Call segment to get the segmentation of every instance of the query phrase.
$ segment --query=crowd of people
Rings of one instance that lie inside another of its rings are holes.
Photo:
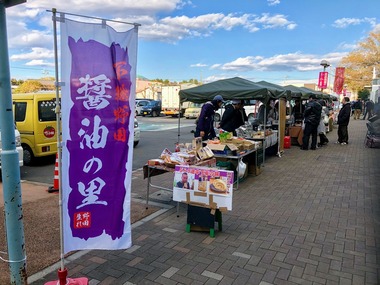
[[[326,135],[326,124],[325,117],[328,121],[331,113],[324,100],[318,100],[314,94],[311,94],[307,103],[303,105],[300,100],[296,100],[291,112],[294,122],[303,122],[303,134],[301,150],[314,150],[327,144],[329,141]],[[356,120],[370,118],[376,115],[380,116],[380,102],[375,103],[370,100],[363,101],[361,100],[350,102],[349,97],[343,97],[341,107],[337,117],[338,131],[337,130],[338,139],[336,143],[343,145],[348,145],[348,127],[351,115]],[[214,116],[216,111],[223,105],[224,101],[222,95],[216,95],[211,102],[204,103],[199,117],[196,123],[195,137],[202,137],[202,140],[214,139],[216,136],[214,125]],[[226,107],[220,123],[217,127],[224,131],[231,132],[236,136],[236,130],[247,122],[248,119],[244,109],[244,100],[233,100]],[[278,102],[269,101],[266,105],[262,104],[259,108],[257,118],[259,122],[278,120]],[[266,113],[266,121],[264,119]]]
[[[216,134],[214,126],[214,116],[216,111],[221,107],[224,102],[222,95],[216,95],[212,101],[207,102],[203,105],[199,116],[196,122],[196,129],[194,133],[195,137],[202,137],[203,141],[216,138]],[[236,135],[236,129],[245,124],[248,120],[244,107],[244,100],[232,100],[230,104],[226,105],[221,121],[217,128],[227,132],[232,132],[235,137]]]

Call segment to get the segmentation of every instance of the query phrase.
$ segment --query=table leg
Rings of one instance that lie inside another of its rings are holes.
[[[151,180],[150,173],[150,169],[148,166],[147,173],[148,171],[147,175],[148,173],[147,178],[147,186],[146,201],[146,209],[148,209],[149,196],[150,188],[149,189]]]
[[[239,186],[239,176],[240,166],[240,162],[242,158],[238,158],[237,163],[238,161],[237,170],[237,175],[236,179],[237,183],[236,186],[236,190],[238,190]]]

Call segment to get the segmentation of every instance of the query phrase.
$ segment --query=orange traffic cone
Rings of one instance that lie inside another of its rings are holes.
[[[48,192],[50,193],[54,192],[59,191],[59,171],[58,162],[59,164],[58,158],[58,154],[57,152],[56,157],[54,173],[54,179],[53,186],[51,186],[48,188]]]

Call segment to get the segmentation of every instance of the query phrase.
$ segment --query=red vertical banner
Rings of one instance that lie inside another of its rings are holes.
[[[336,69],[334,83],[333,91],[337,94],[341,94],[343,89],[344,81],[344,76],[345,68],[343,67],[337,67]]]
[[[319,74],[318,87],[321,89],[325,89],[327,88],[328,78],[328,72],[320,72]]]

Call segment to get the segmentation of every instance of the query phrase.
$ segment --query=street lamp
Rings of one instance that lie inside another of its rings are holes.
[[[322,60],[320,64],[322,67],[323,65],[323,73],[320,73],[320,81],[323,77],[323,82],[320,82],[321,93],[322,92],[323,94],[323,90],[324,88],[322,87],[327,87],[323,85],[327,84],[328,78],[328,74],[325,73],[326,68],[330,66],[330,63],[328,61],[324,60]]]
[[[323,68],[324,72],[326,68],[330,66],[330,63],[328,61],[324,60],[322,60],[320,64],[322,67],[323,65],[324,70]]]

